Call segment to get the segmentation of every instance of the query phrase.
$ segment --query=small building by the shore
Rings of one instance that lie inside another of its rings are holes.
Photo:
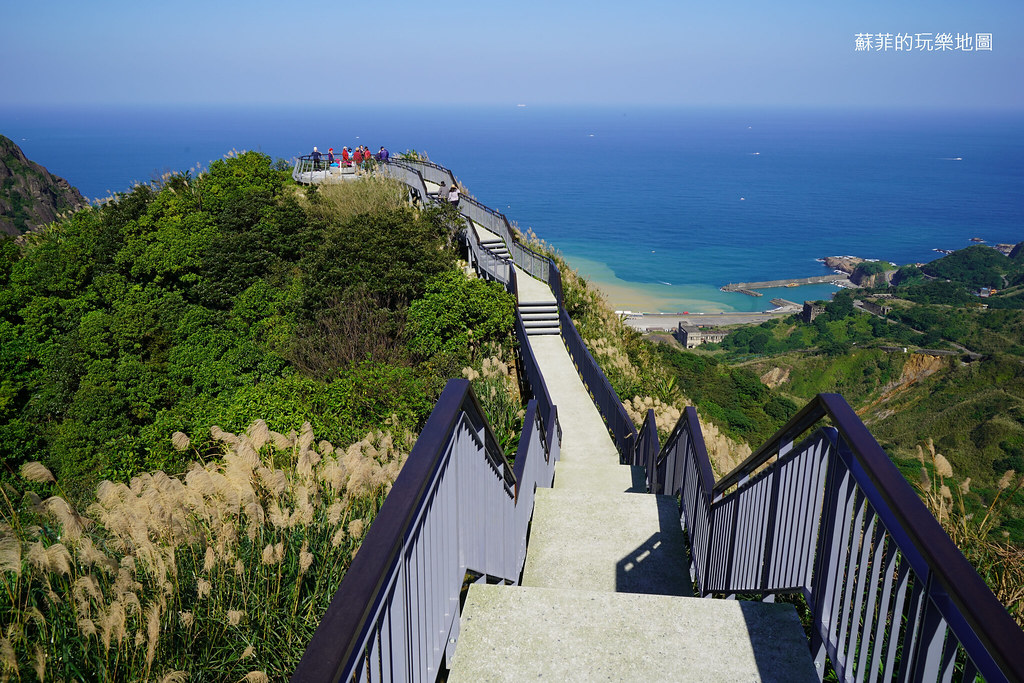
[[[875,315],[883,317],[888,316],[891,312],[892,308],[890,306],[867,300],[858,300],[863,309]]]
[[[810,301],[804,301],[803,310],[801,316],[804,323],[808,324],[812,323],[815,318],[825,312],[825,308],[824,304]]]
[[[680,322],[676,331],[675,336],[685,348],[690,349],[695,348],[704,343],[719,343],[725,339],[729,332],[726,330],[718,328],[706,328],[695,325],[691,323]]]

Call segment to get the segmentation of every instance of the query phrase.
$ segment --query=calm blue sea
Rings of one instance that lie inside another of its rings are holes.
[[[254,149],[285,158],[347,144],[426,151],[431,159],[452,169],[473,195],[555,246],[578,268],[604,287],[617,308],[671,311],[764,310],[774,295],[797,301],[828,296],[831,286],[768,290],[761,299],[718,291],[727,282],[810,276],[827,272],[817,258],[847,254],[906,263],[936,259],[934,248],[956,249],[978,236],[991,243],[1024,241],[1024,114],[920,111],[779,111],[510,107],[504,108],[382,108],[311,105],[299,108],[0,109],[0,132],[18,142],[28,156],[77,186],[88,197],[100,197],[166,172],[206,164],[232,150]]]

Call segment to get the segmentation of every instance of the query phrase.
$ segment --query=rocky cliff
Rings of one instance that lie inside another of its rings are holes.
[[[89,204],[80,193],[65,180],[50,173],[43,167],[27,159],[20,148],[8,138],[0,134],[0,233],[17,235],[53,221],[61,214],[83,208]]]

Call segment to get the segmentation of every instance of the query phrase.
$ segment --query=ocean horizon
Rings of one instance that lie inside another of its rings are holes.
[[[288,160],[313,149],[363,144],[375,150],[383,144],[394,154],[413,148],[452,170],[472,195],[559,250],[570,264],[602,288],[615,309],[657,312],[761,311],[777,296],[795,301],[826,298],[836,289],[829,284],[765,290],[761,298],[719,291],[724,284],[828,274],[821,257],[845,254],[906,264],[939,258],[934,249],[962,249],[975,237],[992,244],[1024,241],[1024,112],[570,107],[306,107],[132,107],[0,108],[0,132],[21,146],[27,156],[73,184],[88,198],[97,199],[171,172],[203,167],[233,150],[253,149]]]

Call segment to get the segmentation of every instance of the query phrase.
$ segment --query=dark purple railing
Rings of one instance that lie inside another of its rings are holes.
[[[976,673],[991,681],[1024,681],[1024,635],[841,396],[821,393],[746,461],[713,486],[710,466],[694,408],[687,408],[659,456],[656,490],[679,497],[682,521],[690,538],[693,575],[701,595],[802,593],[813,615],[811,646],[820,673],[828,656],[840,680],[973,680]],[[815,427],[796,447],[794,441]]]
[[[529,402],[514,471],[508,466],[467,380],[453,379],[446,386],[382,507],[371,526],[291,680],[296,681],[351,681],[434,680],[454,648],[459,629],[460,595],[467,572],[492,581],[518,582],[525,557],[526,537],[536,486],[550,486],[558,444],[543,441],[536,400]]]
[[[634,466],[641,466],[645,468],[647,488],[648,491],[659,491],[661,488],[658,477],[659,471],[657,465],[657,459],[659,455],[659,438],[654,410],[649,409],[637,438],[637,444],[630,464]]]

